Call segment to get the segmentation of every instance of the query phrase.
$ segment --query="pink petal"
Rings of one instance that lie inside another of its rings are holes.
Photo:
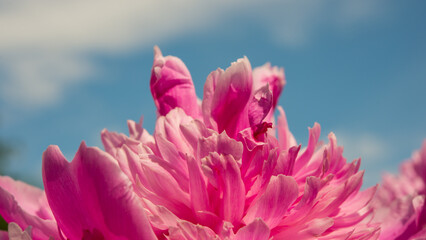
[[[171,110],[177,107],[182,108],[186,114],[195,118],[198,118],[200,114],[195,91],[191,76],[186,66],[179,58],[172,56],[163,57],[159,48],[155,45],[154,50],[154,61],[152,69],[151,79],[150,83],[152,95],[159,114],[163,116],[167,114]]]
[[[253,69],[253,90],[257,90],[265,86],[265,85],[269,85],[269,88],[272,94],[272,99],[271,110],[268,115],[268,117],[264,120],[270,121],[273,116],[274,109],[277,105],[279,97],[286,83],[284,73],[284,68],[279,68],[275,66],[271,67],[270,63],[267,63],[262,66]]]
[[[196,158],[188,157],[187,161],[189,172],[190,193],[191,199],[192,207],[196,213],[200,211],[211,211],[208,196],[207,188],[205,180],[203,176],[200,164],[194,159]]]
[[[258,218],[258,219],[253,220],[251,223],[244,227],[240,229],[239,230],[235,236],[234,240],[265,240],[269,239],[270,232],[270,228],[268,226],[265,222]]]
[[[252,77],[251,66],[247,58],[243,58],[234,63],[225,71],[219,69],[211,73],[207,78],[204,88],[204,96],[202,106],[205,125],[216,130],[220,133],[224,131],[231,137],[235,137],[238,132],[250,126],[248,116],[248,110],[246,106],[251,98],[252,86]]]
[[[219,240],[219,238],[215,233],[214,231],[209,228],[200,225],[196,225],[190,222],[184,221],[182,220],[177,223],[177,227],[171,227],[169,230],[169,239],[172,240],[196,240],[194,239],[201,240],[212,240],[216,239]]]
[[[13,196],[17,203],[18,201],[22,210],[23,210],[29,214],[39,217],[43,219],[54,219],[53,215],[50,209],[47,201],[46,196],[44,191],[36,187],[32,186],[20,181],[16,181],[9,177],[4,176],[0,176],[0,187],[7,192]]]
[[[254,93],[250,102],[248,106],[248,114],[250,126],[254,126],[259,124],[263,121],[270,111],[272,106],[272,94],[270,90],[268,85],[264,85],[266,86],[262,87],[256,91]]]
[[[182,125],[188,125],[193,123],[193,118],[186,115],[184,111],[179,108],[177,108],[170,111],[166,116],[162,116],[158,118],[156,123],[154,137],[160,135],[166,140],[172,143],[176,149],[180,152],[189,154],[193,155],[194,153],[193,145],[196,145],[196,143],[188,142],[182,133],[180,127]]]
[[[278,112],[279,110],[280,116],[278,117],[277,132],[278,130],[279,145],[281,149],[286,150],[291,147],[297,145],[297,143],[292,133],[290,132],[287,121],[286,116],[283,109],[280,107],[278,107]]]
[[[56,238],[59,237],[55,221],[47,203],[45,194],[42,190],[19,181],[15,181],[8,177],[0,177],[0,215],[4,218],[6,222],[14,222],[19,225],[22,229],[26,229],[29,225],[33,227],[33,235],[34,239],[46,239],[51,236]]]
[[[314,128],[309,128],[309,136],[308,145],[305,151],[297,158],[295,163],[294,170],[296,173],[302,168],[306,166],[306,165],[309,161],[314,153],[316,147],[320,136],[321,129],[319,124],[315,123],[313,127]]]
[[[276,176],[272,176],[270,181],[266,189],[265,193],[248,208],[247,213],[243,220],[246,222],[252,222],[256,218],[261,218],[268,226],[271,229],[278,225],[278,224],[283,217],[287,211],[289,207],[295,200],[298,196],[298,186],[295,180],[289,176],[280,175]]]
[[[221,154],[228,155],[232,155],[235,160],[240,161],[242,157],[243,150],[243,146],[240,142],[235,140],[231,138],[225,133],[217,134],[217,133],[205,138],[200,138],[198,141],[198,158],[200,159],[205,157],[209,155],[209,153],[214,152]]]
[[[142,127],[143,119],[141,116],[139,123],[137,123],[131,120],[128,120],[127,123],[129,131],[129,134],[130,138],[140,141],[140,142],[145,143],[154,142],[154,138]]]
[[[122,172],[114,159],[109,155],[96,148],[87,148],[83,141],[73,161],[68,163],[57,146],[49,146],[43,155],[43,178],[47,197],[51,208],[60,228],[68,239],[81,239],[89,233],[95,236],[100,234],[105,238],[144,239],[155,239],[155,236],[147,219],[140,201],[133,192],[131,183],[126,175]]]
[[[203,159],[203,173],[207,176],[209,183],[218,188],[217,192],[212,192],[210,196],[217,199],[215,200],[219,202],[217,208],[219,215],[223,220],[228,221],[235,225],[239,223],[243,214],[245,197],[245,188],[241,178],[241,174],[237,163],[231,155],[220,155],[214,152],[212,152],[209,156]]]

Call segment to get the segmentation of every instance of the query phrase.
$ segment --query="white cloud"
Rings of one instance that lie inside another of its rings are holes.
[[[392,149],[387,141],[381,137],[371,133],[365,132],[355,132],[341,131],[337,130],[335,133],[337,138],[338,144],[344,146],[344,156],[349,160],[357,159],[361,157],[364,164],[371,165],[380,164],[392,155]]]
[[[112,54],[135,49],[152,48],[152,46],[199,29],[205,29],[230,19],[238,14],[248,17],[258,18],[270,31],[273,38],[286,45],[297,45],[304,44],[318,25],[330,18],[326,13],[331,1],[256,1],[216,1],[212,2],[189,0],[178,1],[96,0],[89,1],[83,0],[66,1],[50,0],[41,0],[37,1],[26,0],[4,2],[0,3],[0,64],[5,76],[0,83],[1,98],[8,103],[33,108],[58,102],[67,87],[80,81],[95,71],[96,67],[86,57],[91,53],[101,53]],[[377,6],[365,4],[360,8],[337,3],[338,7],[333,21],[350,16],[351,23],[370,16],[374,11]],[[352,9],[362,9],[351,15],[344,12],[352,13]]]

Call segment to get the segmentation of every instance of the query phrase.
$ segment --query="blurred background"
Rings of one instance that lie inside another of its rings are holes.
[[[0,1],[0,172],[42,187],[41,168],[41,155],[49,144],[59,145],[66,157],[71,161],[82,139],[89,145],[102,147],[99,134],[103,128],[127,133],[126,119],[138,120],[143,115],[145,128],[153,132],[156,115],[149,88],[150,71],[153,58],[153,45],[158,44],[165,55],[175,55],[183,60],[191,72],[199,97],[201,97],[206,76],[218,67],[225,68],[233,61],[246,55],[254,68],[267,62],[285,68],[287,83],[279,103],[285,109],[291,129],[299,142],[306,147],[308,136],[307,127],[319,122],[322,127],[322,139],[326,139],[330,130],[336,133],[339,145],[344,145],[344,154],[349,160],[362,157],[362,168],[366,169],[364,186],[375,185],[383,171],[396,172],[401,161],[411,156],[412,151],[418,149],[426,135],[426,2],[421,0],[405,1],[356,0],[352,1],[325,0],[263,1],[198,1],[194,0],[172,1],[149,1],[76,0],[72,1],[40,0]]]

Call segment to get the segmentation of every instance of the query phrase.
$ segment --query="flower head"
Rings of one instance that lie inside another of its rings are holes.
[[[208,75],[201,103],[197,98],[189,71],[179,58],[168,56],[164,57],[156,46],[150,86],[158,112],[158,117],[153,135],[142,128],[142,122],[128,121],[129,136],[103,130],[101,136],[105,151],[87,146],[83,142],[71,163],[66,160],[57,146],[49,146],[43,155],[43,177],[45,192],[6,177],[0,178],[0,214],[9,222],[15,222],[22,229],[32,226],[32,238],[43,239],[48,237],[74,239],[271,239],[373,239],[379,236],[379,224],[370,224],[372,210],[367,206],[375,192],[376,186],[360,192],[364,171],[359,171],[360,159],[349,162],[342,156],[343,148],[338,146],[334,134],[329,133],[329,143],[324,145],[319,142],[320,125],[316,123],[309,130],[309,140],[307,146],[301,149],[289,129],[283,109],[279,107],[278,121],[274,120],[274,112],[277,107],[277,100],[285,84],[284,70],[266,64],[253,70],[247,57],[238,60],[225,70],[218,69]]]
[[[403,163],[400,168],[400,174],[396,176],[389,174],[384,175],[382,183],[374,199],[371,204],[375,214],[374,221],[381,223],[382,233],[379,239],[426,239],[426,207],[425,203],[426,189],[426,139],[420,150],[413,153],[412,158]]]

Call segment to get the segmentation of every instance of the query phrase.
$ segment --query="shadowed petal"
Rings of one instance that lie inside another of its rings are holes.
[[[177,107],[182,108],[186,114],[195,118],[198,118],[200,114],[195,91],[191,76],[186,66],[179,58],[172,56],[163,57],[163,56],[159,48],[155,45],[154,50],[154,61],[152,69],[151,79],[150,83],[152,95],[159,114],[163,116],[167,114],[171,110]]]

